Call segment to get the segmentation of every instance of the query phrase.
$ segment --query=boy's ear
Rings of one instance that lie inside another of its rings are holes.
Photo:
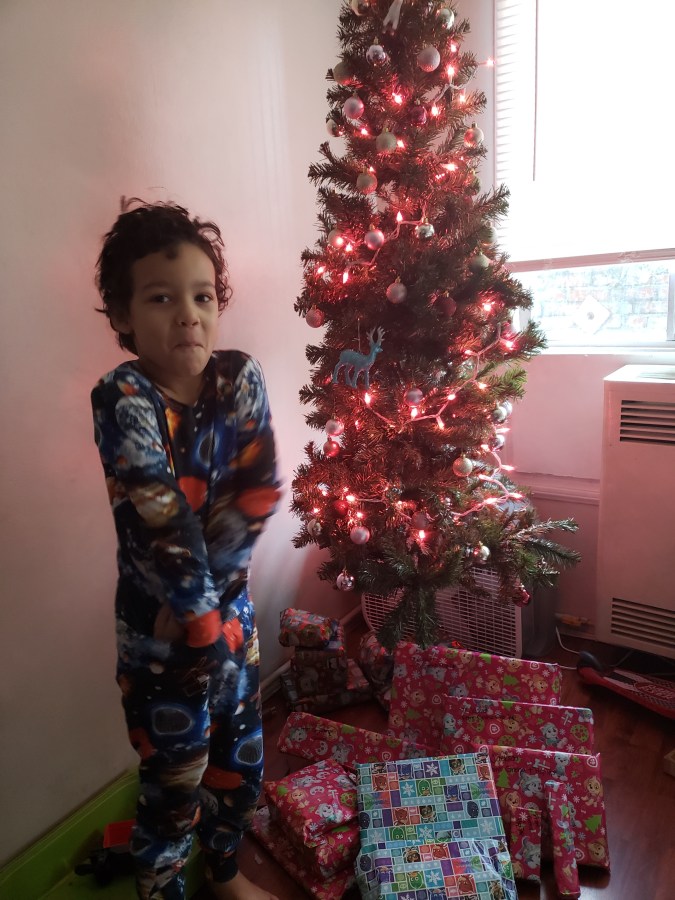
[[[110,316],[110,321],[114,330],[117,332],[124,334],[132,334],[132,328],[129,322],[128,315],[114,314]]]

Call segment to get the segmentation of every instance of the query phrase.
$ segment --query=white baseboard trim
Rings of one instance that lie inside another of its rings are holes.
[[[599,505],[600,483],[599,479],[590,479],[542,473],[516,472],[513,476],[514,481],[530,489],[533,498],[579,503],[591,505]]]
[[[280,690],[280,676],[290,668],[290,661],[287,660],[280,666],[262,680],[260,686],[261,695],[264,702]],[[350,611],[339,619],[346,631],[350,628],[357,618],[361,616],[362,612],[362,608],[360,602],[357,606],[353,607]]]

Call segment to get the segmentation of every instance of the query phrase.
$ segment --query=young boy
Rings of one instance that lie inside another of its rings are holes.
[[[117,672],[130,739],[140,758],[140,793],[130,849],[137,863],[137,891],[141,900],[184,900],[183,869],[195,830],[204,850],[211,891],[218,900],[277,900],[238,872],[235,850],[256,808],[262,777],[262,737],[258,672],[259,654],[253,606],[246,587],[252,547],[278,500],[274,442],[264,381],[258,362],[240,351],[215,351],[218,317],[230,297],[221,235],[215,224],[194,219],[179,205],[134,201],[136,208],[126,207],[105,238],[97,266],[97,282],[106,314],[121,346],[136,356],[103,377],[91,393],[96,436],[117,529],[119,577],[116,596],[118,660]]]

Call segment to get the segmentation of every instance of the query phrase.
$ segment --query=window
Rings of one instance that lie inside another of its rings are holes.
[[[675,118],[670,107],[673,81],[670,45],[675,28],[675,5],[646,0],[637,8],[625,0],[567,0],[563,3],[534,0],[496,0],[495,137],[495,180],[511,190],[510,212],[499,231],[499,241],[512,261],[512,269],[532,291],[536,307],[531,314],[542,323],[550,343],[596,344],[659,343],[673,339],[675,228],[672,211],[675,206]]]

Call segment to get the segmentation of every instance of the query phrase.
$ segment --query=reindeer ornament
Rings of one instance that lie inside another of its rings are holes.
[[[381,352],[384,330],[378,326],[376,339],[374,339],[375,328],[371,329],[367,334],[370,346],[370,353],[366,355],[354,350],[344,350],[340,355],[339,360],[333,372],[332,383],[337,383],[340,372],[344,367],[345,383],[356,389],[359,376],[363,373],[364,377],[365,388],[369,389],[369,372],[377,354]]]

